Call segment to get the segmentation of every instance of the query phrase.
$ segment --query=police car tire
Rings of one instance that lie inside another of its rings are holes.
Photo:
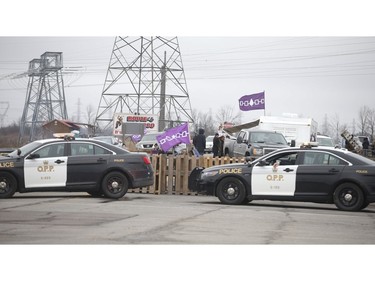
[[[18,189],[17,182],[16,178],[11,174],[6,172],[0,172],[0,182],[6,182],[7,186],[6,188],[9,189],[3,193],[4,192],[0,191],[0,198],[8,198],[12,197],[17,190]]]
[[[363,209],[364,204],[365,202],[364,195],[362,191],[356,184],[352,183],[343,183],[338,186],[335,190],[333,196],[334,202],[337,207],[341,210],[348,211],[357,211]],[[349,194],[353,198],[349,201],[345,200],[345,195],[346,195]]]
[[[126,176],[120,172],[110,172],[103,178],[102,185],[102,190],[105,197],[113,199],[118,199],[122,197],[127,193],[128,187],[128,180]],[[120,186],[116,188],[112,186],[113,183],[116,183]]]
[[[242,202],[243,205],[245,205],[251,202],[252,200],[247,198],[246,196],[245,198]]]
[[[242,204],[246,198],[246,190],[244,185],[240,179],[233,177],[227,177],[220,181],[217,187],[216,193],[220,201],[225,204],[237,205]]]
[[[101,190],[99,191],[87,191],[88,194],[94,197],[99,197],[103,196],[103,192]]]
[[[361,210],[367,208],[368,207],[370,203],[365,201],[361,207]]]

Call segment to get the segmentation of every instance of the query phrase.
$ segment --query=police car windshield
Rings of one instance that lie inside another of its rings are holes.
[[[21,154],[18,156],[24,156],[26,155],[42,144],[38,142],[32,142],[25,145],[20,148]],[[18,150],[14,150],[14,151],[8,154],[11,157],[17,157],[18,155]]]

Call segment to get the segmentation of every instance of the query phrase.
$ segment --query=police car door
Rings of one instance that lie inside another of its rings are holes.
[[[259,162],[253,167],[252,172],[251,185],[252,195],[286,196],[294,196],[296,185],[296,177],[298,165],[294,165],[297,157],[297,152],[285,152],[271,156],[264,161]]]
[[[25,188],[55,187],[63,187],[66,185],[67,171],[67,157],[65,152],[66,150],[66,146],[64,142],[59,143],[47,144],[41,148],[33,152],[25,158],[24,164],[24,168]]]

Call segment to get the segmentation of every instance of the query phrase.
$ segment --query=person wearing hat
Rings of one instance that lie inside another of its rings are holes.
[[[203,155],[206,148],[206,138],[204,134],[205,132],[203,128],[200,128],[198,131],[198,135],[195,136],[193,140],[193,144],[194,146],[198,151],[200,155]]]

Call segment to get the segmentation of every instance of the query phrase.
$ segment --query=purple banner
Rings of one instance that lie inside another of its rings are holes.
[[[240,98],[239,101],[239,107],[241,111],[248,111],[252,110],[265,109],[265,92],[260,92],[262,93],[258,93],[250,95],[246,95]]]
[[[156,137],[157,140],[161,149],[165,152],[166,152],[171,148],[181,143],[191,144],[190,143],[190,137],[189,132],[188,123],[184,123],[184,124],[169,129],[163,133]]]

